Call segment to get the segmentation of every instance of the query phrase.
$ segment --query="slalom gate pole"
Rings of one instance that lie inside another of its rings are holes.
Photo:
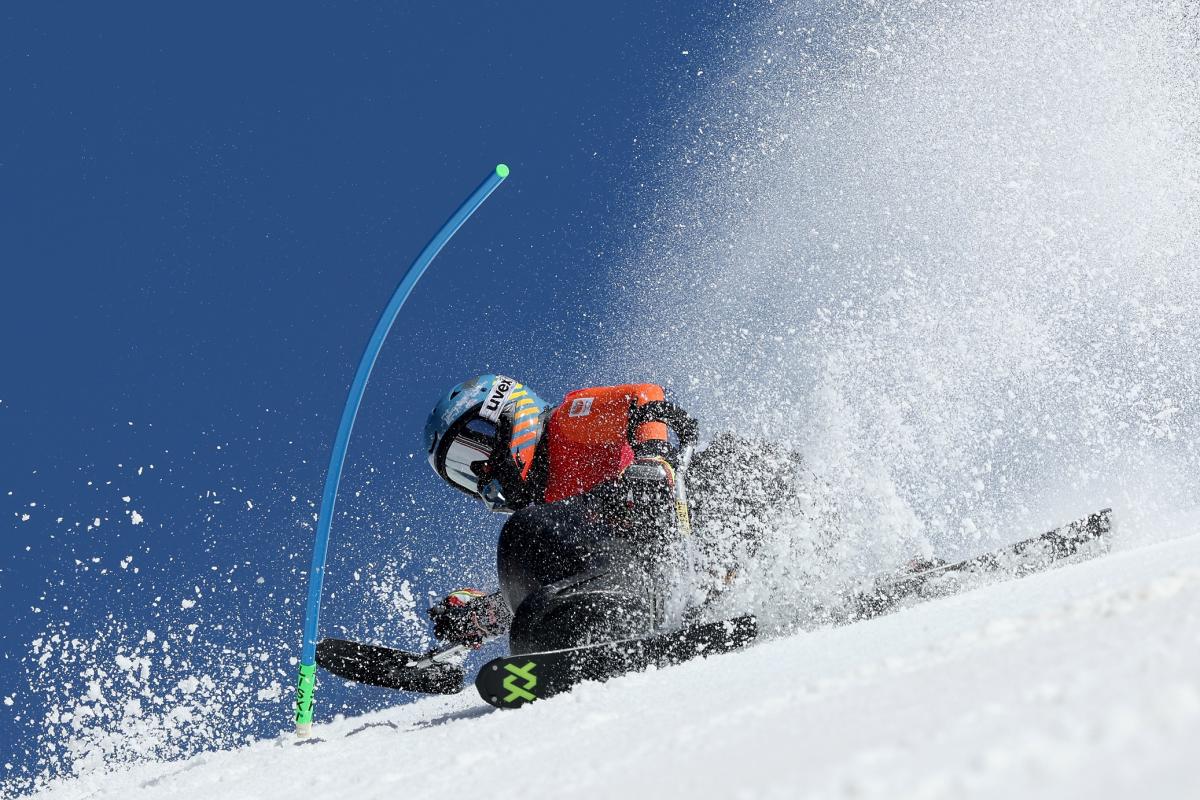
[[[379,319],[361,358],[345,404],[331,454],[321,504],[309,577],[309,590],[303,634],[303,644],[296,687],[294,717],[296,735],[306,738],[311,732],[315,688],[317,632],[326,558],[334,509],[349,439],[372,369],[385,340],[403,305],[432,261],[463,224],[509,174],[509,167],[500,163],[458,208],[420,253],[408,270]]]

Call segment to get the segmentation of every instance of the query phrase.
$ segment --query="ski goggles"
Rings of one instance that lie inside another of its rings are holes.
[[[468,420],[451,430],[445,438],[444,450],[439,460],[439,471],[445,479],[463,491],[475,495],[479,495],[480,475],[476,466],[479,462],[487,462],[500,444],[496,423],[477,417]]]

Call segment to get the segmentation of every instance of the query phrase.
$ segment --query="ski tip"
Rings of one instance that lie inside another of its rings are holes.
[[[505,163],[501,163],[496,166],[495,171],[496,175],[502,179],[507,178],[510,173],[510,169]]]

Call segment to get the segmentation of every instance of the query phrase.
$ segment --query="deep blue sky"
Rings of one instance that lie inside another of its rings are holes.
[[[0,443],[2,669],[2,725],[22,742],[10,774],[33,767],[46,695],[68,704],[81,688],[27,684],[29,680],[59,682],[88,663],[38,670],[26,659],[30,641],[55,629],[98,643],[94,661],[136,646],[146,628],[175,643],[173,666],[155,664],[154,681],[235,668],[213,653],[261,644],[271,670],[297,646],[314,507],[345,392],[370,329],[404,269],[441,222],[498,161],[509,163],[513,174],[440,256],[401,317],[377,367],[352,445],[331,565],[327,624],[390,638],[384,605],[348,583],[352,569],[365,577],[388,557],[402,560],[418,594],[447,587],[459,572],[484,583],[498,522],[437,485],[417,451],[424,417],[440,389],[485,369],[512,372],[552,399],[583,383],[654,376],[599,375],[588,365],[628,320],[605,302],[609,269],[647,205],[676,124],[672,111],[695,89],[696,70],[731,9],[696,12],[693,3],[472,3],[460,4],[341,3],[335,4],[25,4],[0,11],[0,336]],[[231,725],[240,733],[270,733],[286,726],[286,699],[259,703],[261,722]],[[318,700],[360,709],[395,698],[323,686]],[[201,626],[187,643],[185,625]]]

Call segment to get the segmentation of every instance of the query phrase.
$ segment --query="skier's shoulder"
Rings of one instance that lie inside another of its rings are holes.
[[[591,397],[599,399],[623,398],[636,401],[640,404],[666,399],[662,386],[654,383],[627,383],[607,386],[596,386],[581,388],[567,393],[564,398],[564,405],[568,404],[574,400]]]
[[[630,383],[607,386],[595,386],[578,389],[567,393],[559,406],[549,413],[551,427],[567,424],[575,426],[582,425],[589,427],[602,423],[620,426],[619,421],[627,418],[632,407],[642,407],[661,403],[666,399],[662,387],[651,383]]]

